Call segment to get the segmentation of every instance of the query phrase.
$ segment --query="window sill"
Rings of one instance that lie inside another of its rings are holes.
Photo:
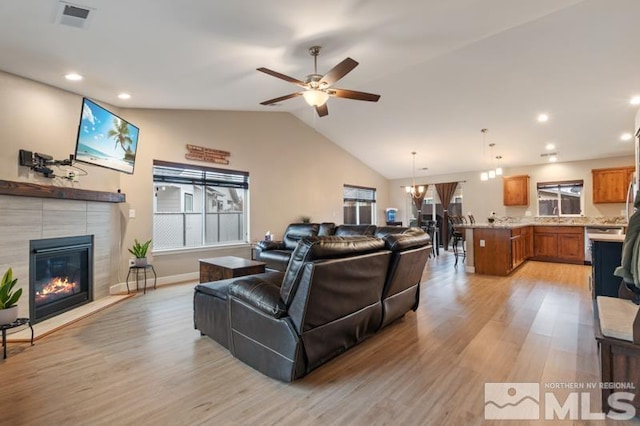
[[[208,246],[188,247],[180,248],[164,249],[154,250],[152,253],[153,257],[160,256],[177,254],[192,253],[205,252],[226,250],[236,248],[250,248],[251,244],[248,242],[243,242],[241,243],[233,243],[222,245]]]

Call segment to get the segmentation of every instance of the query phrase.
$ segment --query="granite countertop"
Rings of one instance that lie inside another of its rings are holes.
[[[609,228],[614,227],[618,228],[627,226],[625,224],[613,224],[591,223],[568,223],[546,222],[516,223],[498,222],[492,224],[486,223],[481,223],[456,225],[456,228],[469,229],[483,228],[498,229],[515,229],[530,226],[561,226],[565,227],[569,226],[574,227]]]

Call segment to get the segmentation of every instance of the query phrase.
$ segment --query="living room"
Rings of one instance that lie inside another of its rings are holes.
[[[185,381],[199,381],[194,375],[206,364],[218,363],[221,368],[205,371],[219,375],[220,382],[206,391],[216,392],[210,403],[215,407],[217,398],[226,401],[220,405],[233,410],[228,423],[262,423],[260,415],[246,412],[258,408],[269,411],[269,403],[263,400],[255,406],[242,395],[249,388],[253,396],[262,389],[282,393],[279,402],[307,397],[315,388],[326,400],[314,399],[314,423],[350,422],[348,414],[333,416],[327,414],[339,400],[357,392],[359,383],[364,383],[366,375],[376,375],[376,368],[361,366],[373,359],[382,370],[387,364],[412,362],[433,373],[447,363],[437,351],[442,343],[433,333],[426,342],[433,348],[411,355],[416,346],[402,346],[402,359],[394,358],[393,350],[383,347],[381,342],[393,345],[398,338],[417,339],[419,329],[426,334],[439,328],[440,319],[432,317],[435,311],[454,322],[465,315],[460,306],[485,320],[496,312],[478,312],[472,303],[458,305],[453,299],[465,299],[464,291],[456,292],[454,287],[461,282],[464,270],[454,270],[447,252],[438,259],[429,260],[423,283],[433,298],[424,302],[421,310],[393,328],[400,333],[395,338],[388,330],[382,340],[375,338],[346,358],[340,357],[319,374],[311,375],[293,387],[271,381],[250,370],[235,366],[236,360],[220,351],[215,343],[200,337],[184,314],[172,312],[170,298],[179,298],[181,308],[190,304],[191,293],[171,283],[197,281],[198,259],[229,255],[251,258],[251,242],[261,241],[268,230],[280,238],[288,224],[309,216],[313,222],[343,222],[343,187],[348,184],[376,189],[376,222],[384,225],[386,207],[399,208],[398,219],[407,226],[414,215],[410,198],[406,196],[405,187],[414,184],[411,150],[418,151],[416,183],[425,185],[444,182],[461,182],[464,213],[472,212],[482,221],[494,211],[500,217],[519,217],[536,216],[535,202],[527,207],[505,207],[502,202],[502,184],[500,179],[481,182],[479,172],[489,162],[485,159],[480,160],[481,167],[457,169],[456,155],[463,161],[462,151],[472,151],[471,157],[481,157],[484,147],[480,129],[487,126],[498,141],[496,151],[500,149],[505,175],[530,175],[533,189],[536,182],[584,179],[585,217],[620,217],[625,203],[597,204],[592,203],[591,169],[635,165],[633,141],[625,143],[617,140],[618,133],[638,129],[637,106],[628,106],[628,99],[616,99],[615,109],[619,117],[608,122],[606,130],[613,135],[609,139],[602,137],[603,131],[594,136],[597,145],[614,146],[606,156],[582,157],[574,152],[583,134],[560,148],[559,163],[549,164],[536,160],[514,160],[518,148],[513,136],[530,131],[541,142],[553,137],[550,130],[541,131],[533,115],[529,127],[507,130],[491,124],[500,120],[487,114],[486,119],[460,120],[464,138],[472,140],[472,149],[460,148],[435,134],[424,137],[418,134],[410,136],[408,127],[391,127],[390,132],[398,131],[400,136],[375,153],[373,144],[361,158],[357,149],[342,145],[333,140],[331,126],[321,122],[336,117],[334,123],[352,120],[354,129],[367,127],[367,115],[386,100],[402,112],[401,97],[409,97],[383,91],[380,103],[351,102],[348,108],[331,99],[329,117],[318,118],[312,108],[301,102],[291,107],[260,108],[259,102],[287,90],[285,84],[260,75],[259,92],[254,94],[254,107],[242,107],[170,106],[163,100],[127,104],[114,96],[98,97],[90,93],[91,81],[99,78],[87,75],[84,82],[55,84],[30,72],[18,72],[10,62],[0,59],[0,116],[5,124],[3,128],[0,180],[40,184],[125,194],[127,202],[110,205],[107,214],[109,241],[103,244],[107,253],[101,260],[99,297],[105,297],[110,292],[121,292],[129,266],[129,248],[135,240],[153,239],[153,164],[155,160],[222,168],[248,172],[250,194],[248,232],[245,243],[224,246],[176,250],[152,250],[152,261],[158,274],[159,291],[136,296],[111,308],[114,312],[88,318],[36,342],[34,347],[23,344],[9,346],[9,357],[4,368],[10,367],[23,392],[29,385],[31,374],[46,376],[47,360],[37,357],[20,367],[27,355],[48,346],[55,352],[67,352],[73,357],[74,350],[96,356],[96,379],[102,385],[112,372],[122,381],[126,369],[136,369],[137,380],[149,380],[149,376],[138,376],[140,364],[163,368],[161,387],[168,389],[173,382],[182,390]],[[49,179],[19,164],[18,153],[21,149],[47,154],[56,159],[66,159],[74,151],[83,96],[93,98],[102,105],[140,128],[140,137],[134,173],[130,175],[79,163],[89,173],[75,182],[59,178]],[[575,294],[581,299],[579,310],[553,312],[548,322],[554,323],[559,315],[570,315],[582,348],[589,346],[589,362],[577,366],[575,360],[566,362],[574,369],[590,369],[584,377],[598,376],[593,363],[595,342],[587,318],[588,297],[584,298],[587,275],[584,267],[576,269],[568,265],[551,265],[548,271],[525,269],[520,273],[534,273],[544,284],[516,289],[530,302],[540,302],[542,287],[557,279],[558,287],[550,288],[548,297],[560,295],[555,301],[565,303]],[[29,229],[24,216],[11,200],[11,196],[2,196],[2,230],[9,236],[1,246],[0,265],[4,269],[13,267],[21,285],[27,292],[29,279],[26,253],[17,252],[29,243],[19,234]],[[107,410],[117,411],[117,397],[107,389],[97,387],[88,392],[95,398],[105,395],[99,418],[91,417],[88,408],[79,409],[67,417],[78,421],[85,414],[90,423],[128,424],[130,418],[106,415]],[[228,165],[207,164],[185,159],[187,143],[230,152]],[[357,72],[369,66],[366,60],[349,51],[348,47],[340,50],[338,56],[327,54],[323,70],[349,54],[362,61],[348,83],[359,90],[379,91],[376,77],[368,76],[361,81],[356,79]],[[221,420],[223,414],[208,417],[195,407],[192,416],[180,408],[183,419],[168,418],[164,407],[158,417],[139,418],[140,422],[181,423],[200,423],[214,418]],[[465,350],[482,350],[480,342],[485,335],[505,331],[494,320],[478,336],[473,328],[464,331],[456,328],[456,340],[472,336],[474,344]],[[397,400],[390,394],[388,402],[379,401],[367,416],[358,416],[356,423],[375,422],[376,413],[385,412],[385,405],[413,405],[408,401],[402,402],[402,390],[395,388],[400,394]],[[468,365],[446,376],[451,393],[463,385],[465,372],[480,380],[477,367]],[[127,341],[144,340],[146,326],[157,332],[153,345],[168,345],[154,353],[133,344],[127,348]],[[502,298],[508,299],[499,286],[506,283],[505,279],[487,280],[473,276],[470,286],[475,288],[485,283]],[[54,408],[44,406],[36,417],[24,417],[37,423],[66,417]],[[300,406],[290,419],[271,413],[265,423],[305,421],[304,412],[309,406]],[[153,389],[138,383],[120,383],[117,388],[127,384],[143,395],[141,403],[153,407]],[[436,408],[437,401],[424,398],[425,406],[415,411],[424,414],[433,409],[435,422],[445,421],[447,414]],[[61,385],[82,392],[76,382],[91,381],[93,372],[89,370]],[[565,2],[559,14],[569,14],[572,5],[577,4],[593,12],[598,10],[597,2],[572,2]],[[283,69],[278,65],[295,59],[291,56],[272,63],[259,62],[244,71],[246,76],[262,65]],[[494,349],[478,357],[481,364],[497,370]],[[532,12],[527,18],[534,22],[540,18],[542,27],[552,24],[539,17],[554,14],[556,9]],[[561,347],[559,331],[549,324],[549,338],[544,344]],[[487,90],[479,90],[474,103],[499,103]],[[477,422],[475,400],[464,408],[470,423]],[[247,387],[233,385],[233,394],[224,396],[225,383],[244,379]],[[115,342],[122,355],[99,353],[110,342]],[[300,69],[307,69],[311,63],[308,54],[295,56]],[[495,380],[523,381],[527,377],[498,373]],[[165,350],[181,354],[170,360],[177,365],[171,370],[165,362]],[[188,334],[190,338],[164,342],[162,327],[169,336]],[[638,6],[628,2],[615,8],[631,10],[624,13],[632,16]],[[11,6],[0,22],[25,17],[19,12],[12,16]],[[382,172],[374,166],[386,158],[393,167]],[[561,121],[568,111],[554,110],[552,120]],[[211,97],[232,98],[228,92],[217,92],[211,87]],[[415,398],[421,393],[417,378],[409,395]],[[101,1],[88,2],[98,13],[106,7]],[[340,136],[340,141],[357,138],[356,131]],[[80,64],[58,64],[61,73]],[[21,419],[11,407],[2,405],[2,411],[8,410],[14,419]],[[482,292],[477,303],[490,302],[490,295]],[[436,277],[444,277],[451,286],[445,290]],[[180,396],[167,404],[175,410],[181,402]],[[134,102],[144,91],[131,87]],[[452,302],[439,312],[436,301]],[[131,414],[136,401],[131,401],[123,412]],[[63,207],[59,215],[72,218],[73,214]],[[523,340],[510,335],[509,343],[522,344]],[[422,391],[436,392],[435,385],[430,383]],[[124,341],[119,340],[117,323],[122,326]],[[638,87],[629,87],[624,96],[633,95]],[[62,342],[46,344],[60,333]],[[365,406],[361,395],[355,397],[359,408]],[[627,68],[634,68],[636,58],[628,60]],[[311,38],[296,41],[298,49]],[[483,389],[471,389],[471,395],[478,396]],[[509,317],[508,308],[502,305],[503,317]],[[114,323],[101,329],[100,320]],[[533,341],[526,341],[526,348],[534,350]],[[634,29],[623,35],[633,40]],[[544,329],[543,319],[538,319],[537,328]],[[20,308],[25,309],[27,300],[20,300]],[[608,20],[615,21],[619,14],[613,13]],[[551,364],[556,361],[549,354],[546,360]],[[552,380],[553,368],[544,379]],[[52,388],[58,379],[49,377]],[[434,364],[422,363],[430,356]],[[589,114],[583,121],[596,121]],[[337,380],[343,387],[330,387]],[[435,59],[435,69],[444,66]],[[181,81],[163,82],[180,86]],[[375,382],[370,386],[383,387],[383,383]],[[459,421],[465,416],[459,413],[454,418]],[[611,97],[622,98],[623,94],[617,92]],[[520,360],[517,367],[525,368],[524,361]],[[415,423],[429,423],[428,417]],[[1,53],[10,49],[3,43]],[[183,73],[177,80],[190,78]],[[91,25],[100,25],[97,17]],[[26,57],[37,52],[23,52]],[[135,318],[141,319],[142,324],[136,324]],[[572,130],[563,130],[565,137]],[[407,381],[410,374],[400,377]],[[472,356],[464,361],[472,363]],[[230,372],[221,371],[231,366]],[[373,162],[371,156],[380,157]],[[287,73],[300,74],[284,69]],[[210,90],[203,86],[200,91]]]

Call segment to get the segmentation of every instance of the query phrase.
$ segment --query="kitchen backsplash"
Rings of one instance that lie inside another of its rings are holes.
[[[622,216],[606,217],[514,217],[506,216],[504,217],[496,217],[496,223],[517,223],[556,224],[579,225],[627,225],[626,217]]]

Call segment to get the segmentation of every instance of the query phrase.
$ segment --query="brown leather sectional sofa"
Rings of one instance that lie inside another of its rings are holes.
[[[381,234],[381,238],[363,235],[349,236],[307,236],[300,239],[292,252],[286,272],[272,271],[262,274],[196,285],[194,297],[194,326],[204,335],[209,336],[230,350],[235,357],[268,376],[285,381],[292,381],[305,375],[322,364],[374,334],[382,328],[418,306],[420,281],[431,247],[428,235],[418,228],[403,229],[401,234]]]
[[[289,225],[285,231],[281,241],[262,241],[257,244],[257,248],[256,259],[266,263],[267,268],[284,272],[288,265],[291,255],[297,244],[302,238],[312,236],[355,236],[360,235],[381,237],[388,234],[399,234],[407,231],[409,228],[404,227],[386,226],[378,227],[374,225],[337,225],[331,222],[323,223],[294,223]]]

